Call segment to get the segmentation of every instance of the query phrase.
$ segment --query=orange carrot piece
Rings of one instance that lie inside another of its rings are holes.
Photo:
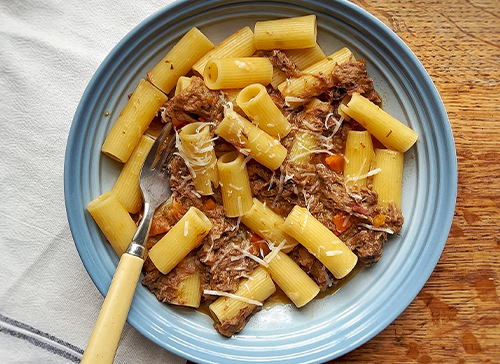
[[[352,225],[352,221],[350,220],[350,216],[349,214],[340,212],[333,216],[332,220],[335,225],[337,232],[340,234],[344,232]]]
[[[206,210],[213,210],[216,206],[216,204],[214,200],[210,198],[209,198],[205,201],[204,206]]]
[[[338,173],[342,172],[343,171],[344,159],[341,155],[335,154],[325,157],[325,161],[327,165],[328,165],[330,169]]]
[[[380,215],[376,215],[373,219],[372,224],[374,227],[379,227],[385,224],[385,215],[379,214]]]

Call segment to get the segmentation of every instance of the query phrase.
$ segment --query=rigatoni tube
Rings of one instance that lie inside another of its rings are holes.
[[[216,188],[219,182],[216,163],[217,161],[214,148],[214,144],[210,130],[210,123],[196,122],[184,126],[179,132],[180,145],[178,145],[179,153],[187,165],[193,179],[195,190],[202,195],[209,195],[213,194],[212,183]]]
[[[197,28],[193,27],[180,39],[166,55],[151,71],[147,73],[148,80],[157,87],[167,94],[173,89],[177,82],[179,77],[185,75],[190,71],[192,66],[204,55],[214,47],[213,43]]]
[[[270,135],[276,138],[280,139],[288,134],[291,130],[291,126],[287,119],[278,108],[271,98],[266,89],[262,84],[252,84],[242,89],[239,93],[236,99],[236,103],[253,122],[256,125]]]
[[[282,163],[286,157],[287,151],[285,147],[277,140],[237,113],[232,110],[226,109],[225,116],[214,132],[223,138],[237,148],[244,154],[250,156],[258,162],[272,170],[276,170]]]
[[[379,194],[379,203],[387,206],[390,201],[394,201],[397,208],[401,209],[402,176],[403,172],[403,166],[404,158],[403,153],[397,151],[386,149],[375,149],[375,161],[374,165],[375,169],[380,169],[380,172],[373,176],[372,188]]]
[[[241,281],[236,292],[229,297],[221,297],[211,304],[210,303],[209,309],[216,320],[222,325],[226,324],[242,312],[246,312],[246,316],[250,315],[257,306],[262,306],[263,302],[277,290],[268,272],[262,267],[258,267],[250,276],[250,278]]]
[[[374,153],[371,135],[368,131],[356,131],[350,130],[348,134],[346,142],[344,170],[344,178],[346,186],[358,185],[359,186],[366,186],[367,178],[367,173],[369,172]]]
[[[242,58],[216,58],[210,59],[207,63],[203,74],[205,83],[207,87],[213,90],[218,90],[228,88],[242,88],[254,83],[260,83],[264,85],[268,85],[272,79],[273,67],[269,59],[262,57],[244,57]]]
[[[418,134],[413,130],[364,97],[355,92],[346,106],[341,104],[340,109],[359,123],[364,127],[378,140],[387,148],[396,150],[404,153],[418,140]]]
[[[309,302],[319,293],[320,289],[316,283],[286,254],[280,251],[274,257],[272,252],[268,254],[264,260],[268,263],[267,269],[273,280],[282,290],[293,303],[299,308],[305,305]],[[272,256],[272,259],[268,259]]]
[[[254,35],[250,27],[247,26],[229,36],[207,53],[202,57],[193,65],[192,69],[201,75],[203,75],[206,64],[210,59],[217,58],[228,58],[249,57],[255,53]]]
[[[287,18],[265,21],[256,22],[254,32],[255,47],[259,50],[288,49],[295,49],[310,48],[315,46],[317,34],[316,15],[306,15],[306,16]]]
[[[137,213],[141,209],[143,200],[141,191],[139,185],[139,176],[144,162],[155,140],[146,135],[142,135],[140,141],[130,157],[123,167],[112,189],[113,193],[116,195],[128,212],[133,213]]]
[[[157,242],[149,252],[149,256],[151,260],[161,273],[166,274],[171,270],[192,250],[199,246],[203,239],[208,233],[212,227],[212,223],[201,211],[192,206],[188,211],[167,233],[164,237]]]
[[[242,216],[241,221],[242,223],[255,233],[267,241],[272,242],[276,247],[285,241],[283,251],[288,252],[299,243],[295,239],[285,233],[281,228],[284,222],[283,218],[254,197],[251,209]]]
[[[167,96],[147,81],[142,79],[125,106],[121,112],[110,132],[106,138],[101,150],[106,155],[120,162],[125,163],[128,159],[137,145],[142,136],[155,116],[160,107],[167,101]]]
[[[87,209],[116,253],[120,256],[124,253],[131,241],[137,229],[136,225],[127,211],[114,193],[109,191],[96,198],[87,205]]]
[[[313,133],[307,132],[299,131],[296,135],[291,148],[289,156],[289,160],[294,162],[298,165],[304,165],[310,162],[312,154],[311,151],[315,150],[318,144],[317,137]]]
[[[191,83],[192,79],[190,77],[182,76],[180,76],[177,82],[174,95],[176,96],[183,92]]]
[[[290,105],[301,104],[307,101],[311,97],[319,95],[325,91],[324,81],[318,76],[325,75],[331,75],[336,66],[347,62],[354,58],[352,52],[347,48],[343,48],[322,60],[313,64],[302,71],[302,75],[300,77],[288,79],[279,85],[278,88],[281,94]]]
[[[295,206],[286,218],[282,228],[289,235],[293,237],[309,251],[314,256],[338,279],[345,277],[355,267],[358,258],[336,235],[310,214],[308,210],[299,206]]]
[[[234,151],[222,155],[217,162],[221,191],[223,202],[224,212],[227,217],[236,217],[244,215],[252,206],[252,197],[248,173],[244,161],[244,156],[240,153]]]
[[[287,50],[284,52],[289,59],[293,62],[300,71],[305,69],[313,64],[322,60],[326,58],[326,55],[317,43],[314,47],[305,49],[299,49]],[[273,76],[271,82],[272,87],[275,89],[279,86],[278,85],[285,81],[287,77],[285,72],[281,71],[276,66],[273,71]]]
[[[186,270],[191,272],[185,275],[178,285],[175,296],[169,303],[182,306],[198,308],[200,304],[202,292],[201,291],[201,274],[195,263],[194,255],[189,255],[179,264],[179,268]]]

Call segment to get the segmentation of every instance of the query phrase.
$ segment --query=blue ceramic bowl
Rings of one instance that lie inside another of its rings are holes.
[[[211,318],[200,312],[162,304],[143,286],[139,285],[128,318],[129,323],[151,340],[171,351],[196,362],[217,363],[320,363],[340,356],[356,348],[376,335],[394,320],[414,299],[432,272],[444,248],[454,212],[457,188],[456,152],[448,118],[439,95],[431,79],[410,49],[385,25],[362,9],[346,1],[237,1],[210,0],[206,1],[181,1],[161,10],[138,25],[118,44],[104,61],[88,85],[74,118],[67,145],[64,182],[67,213],[75,243],[85,267],[100,291],[106,293],[118,262],[117,257],[86,210],[86,204],[111,188],[122,166],[101,155],[100,148],[115,119],[127,101],[127,96],[182,35],[194,25],[202,30],[215,44],[245,25],[253,26],[255,21],[315,13],[318,20],[318,41],[327,54],[347,45],[356,56],[367,61],[369,72],[384,100],[385,109],[419,133],[419,141],[405,156],[403,187],[403,213],[406,221],[403,230],[385,245],[383,258],[371,268],[363,269],[350,281],[332,295],[316,300],[299,310],[289,305],[273,305],[257,313],[242,332],[229,339],[221,336],[213,329]]]

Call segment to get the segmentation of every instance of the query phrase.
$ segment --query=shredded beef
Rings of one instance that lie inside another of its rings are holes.
[[[219,123],[223,118],[223,106],[224,98],[222,92],[211,90],[205,86],[203,79],[193,76],[189,85],[186,89],[166,102],[164,106],[165,109],[163,113],[165,121],[172,121],[174,125],[178,126],[197,121],[199,116],[209,122]]]
[[[298,245],[288,254],[316,283],[319,287],[321,291],[325,291],[325,290],[338,282],[331,273],[325,267],[320,261],[307,251],[307,249],[300,245]]]
[[[254,312],[258,310],[258,307],[253,308],[252,306],[247,306],[242,308],[238,314],[234,317],[220,322],[217,319],[214,324],[214,327],[218,332],[227,337],[231,337],[232,335],[241,331],[246,325],[251,316]]]
[[[293,61],[289,59],[285,52],[281,50],[275,49],[267,54],[267,58],[271,61],[272,65],[280,70],[285,73],[287,77],[300,77],[301,73],[297,66]]]
[[[354,227],[350,230],[339,237],[344,240],[345,244],[357,255],[361,264],[365,266],[369,266],[377,262],[381,258],[383,245],[387,240],[387,234],[383,232],[379,232],[363,229],[359,227]]]
[[[373,84],[373,79],[369,77],[366,67],[366,62],[361,59],[357,60],[353,60],[335,67],[333,72],[333,76],[338,82],[328,93],[329,101],[341,101],[346,94],[359,93],[374,103],[380,106],[382,102],[379,94],[375,90]]]
[[[191,274],[195,273],[196,269],[195,261],[191,255],[190,255],[184,259],[170,272],[166,275],[162,274],[154,265],[149,258],[147,259],[143,270],[144,276],[142,283],[153,293],[154,293],[159,301],[177,304],[182,304],[182,302],[178,302],[178,297],[177,290],[181,282]]]
[[[283,216],[287,215],[295,205],[308,208],[312,215],[332,231],[336,232],[332,217],[340,211],[349,214],[354,227],[364,233],[358,236],[347,245],[357,254],[361,264],[370,265],[379,260],[382,254],[383,243],[387,240],[387,232],[375,232],[356,224],[361,223],[370,225],[374,217],[380,214],[385,216],[385,227],[397,234],[401,229],[403,221],[401,212],[391,203],[387,209],[378,204],[378,194],[367,187],[351,187],[347,190],[343,182],[343,177],[321,164],[298,165],[291,163],[282,168],[282,173],[294,177],[283,183],[283,191],[279,194],[280,175],[269,171],[258,163],[248,163],[248,171],[254,196],[263,201],[277,213]],[[341,240],[347,241],[348,235],[341,236]]]

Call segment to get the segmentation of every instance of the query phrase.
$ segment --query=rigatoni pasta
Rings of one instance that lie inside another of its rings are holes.
[[[249,179],[246,167],[244,163],[244,157],[241,153],[235,152],[230,152],[221,156],[217,162],[217,166],[220,180],[222,198],[225,215],[229,217],[237,217],[242,216],[252,207],[252,197]]]
[[[284,51],[285,55],[295,64],[299,71],[303,70],[315,63],[327,58],[326,55],[317,43],[314,47],[305,49],[296,49],[288,50]],[[273,74],[271,82],[272,87],[276,89],[281,83],[285,81],[287,77],[286,73],[275,67],[273,71]]]
[[[282,146],[278,140],[272,137],[243,117],[230,109],[226,109],[225,116],[214,132],[239,149],[240,152],[250,156],[260,163],[273,170],[277,169],[281,165],[287,154],[286,149]]]
[[[175,293],[175,297],[169,302],[176,305],[197,308],[200,306],[201,298],[202,294],[201,285],[201,281],[200,272],[196,265],[194,256],[188,255],[184,260],[187,261],[187,266],[195,267],[193,271],[183,277],[180,281],[177,288]]]
[[[128,161],[126,162],[119,175],[112,189],[112,190],[128,212],[133,213],[137,213],[141,209],[143,200],[141,191],[139,185],[139,177],[142,166],[154,142],[152,138],[146,135],[143,135]]]
[[[213,48],[213,44],[198,28],[194,27],[182,37],[167,54],[147,75],[149,81],[161,90],[167,94],[172,90],[177,83],[180,76],[186,75],[193,65],[204,55]]]
[[[268,264],[267,269],[272,279],[283,291],[298,308],[302,307],[311,301],[320,291],[319,287],[288,255],[280,251],[274,256],[272,252],[268,255],[269,259],[264,259]]]
[[[243,313],[244,317],[250,315],[256,307],[261,306],[264,301],[277,290],[268,272],[263,267],[259,267],[252,273],[248,279],[240,283],[238,290],[233,294],[227,294],[223,297],[217,299],[214,303],[210,304],[209,309],[218,321],[218,325],[229,325],[232,320],[238,315]],[[217,294],[221,292],[205,292],[209,294]]]
[[[198,246],[211,229],[212,224],[208,218],[197,208],[191,207],[185,215],[168,232],[149,252],[149,257],[161,273],[166,274],[171,270],[191,251]]]
[[[325,91],[325,83],[320,76],[325,75],[331,75],[331,74],[337,65],[345,63],[353,59],[354,57],[351,51],[347,48],[342,48],[342,49],[332,54],[325,59],[315,63],[302,71],[302,75],[297,78],[292,78],[287,80],[279,85],[278,88],[286,102],[291,105],[300,105],[308,101],[312,96],[317,96]]]
[[[285,136],[290,132],[291,126],[286,118],[275,104],[267,92],[266,88],[260,84],[251,84],[240,91],[236,99],[237,104],[252,121],[256,125],[274,138],[280,139]]]
[[[110,191],[105,193],[93,200],[87,205],[87,209],[118,256],[120,256],[124,253],[131,241],[137,229],[137,227],[132,219],[115,194]]]
[[[309,15],[298,17],[256,22],[254,34],[255,45],[257,50],[290,49],[301,49],[314,47],[316,43],[317,32],[315,15]]]
[[[352,131],[354,130],[348,132],[346,143],[345,155],[344,172],[345,184],[349,186],[353,185],[366,186],[367,179],[374,153],[371,135],[368,131]]]
[[[210,59],[219,58],[232,58],[249,57],[253,55],[256,51],[254,39],[254,35],[250,27],[247,26],[232,34],[216,46],[202,57],[193,65],[192,69],[199,74],[203,75],[207,63]]]
[[[242,88],[254,83],[259,83],[266,85],[271,82],[273,71],[273,67],[269,59],[262,57],[246,57],[244,58],[212,58],[207,63],[203,74],[206,86],[211,89],[215,90],[237,88]]]
[[[288,252],[299,243],[293,238],[285,233],[281,228],[284,222],[284,219],[270,208],[266,206],[260,201],[254,198],[253,201],[252,206],[241,218],[241,222],[245,225],[252,231],[260,236],[267,241],[272,243],[276,246],[283,244],[283,252]]]
[[[343,278],[353,270],[358,260],[356,255],[332,232],[311,215],[307,209],[295,206],[286,219],[282,227],[287,234],[293,237],[306,247],[310,253],[322,262],[333,274],[338,279]]]
[[[418,134],[413,130],[399,121],[358,93],[354,93],[346,106],[342,105],[341,110],[348,115],[353,118],[362,125],[378,140],[388,148],[397,150],[404,153],[415,144],[418,138]]]
[[[139,84],[128,101],[126,105],[115,122],[101,149],[104,154],[120,162],[125,163],[128,159],[161,106],[168,100],[165,94],[164,94],[146,80],[140,80]]]
[[[201,122],[196,122],[184,126],[179,132],[180,143],[178,146],[179,153],[183,158],[190,171],[196,191],[202,195],[209,195],[213,194],[213,186],[217,187],[219,183],[218,172],[216,164],[217,160],[214,148],[214,144],[210,130],[210,124]]]
[[[393,201],[399,210],[401,207],[401,194],[402,186],[403,166],[404,158],[403,153],[397,151],[386,149],[375,149],[375,159],[374,168],[378,173],[373,176],[372,189],[378,193],[380,203],[386,205],[391,201]]]
[[[308,164],[312,156],[311,151],[315,150],[318,144],[317,137],[312,133],[306,131],[302,131],[297,133],[297,135],[293,142],[292,147],[289,154],[289,160],[290,160],[300,165]]]

